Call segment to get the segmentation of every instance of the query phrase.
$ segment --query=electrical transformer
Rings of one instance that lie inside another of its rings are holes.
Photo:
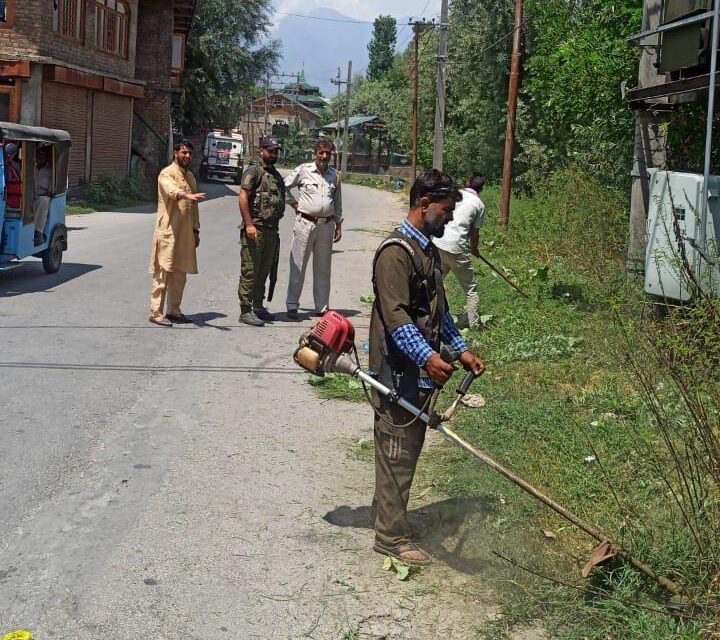
[[[664,32],[661,36],[659,62],[659,70],[664,73],[681,74],[685,77],[690,77],[708,71],[704,68],[709,64],[709,34],[711,26],[711,20],[705,20]],[[711,10],[713,6],[713,0],[665,0],[661,21],[662,25],[670,24]]]
[[[655,297],[678,301],[687,301],[691,299],[694,287],[693,280],[705,291],[716,297],[720,297],[720,254],[718,242],[720,238],[720,176],[710,176],[710,184],[705,246],[702,245],[701,218],[703,191],[703,174],[649,170],[649,204],[647,226],[647,244],[645,268],[645,291]]]

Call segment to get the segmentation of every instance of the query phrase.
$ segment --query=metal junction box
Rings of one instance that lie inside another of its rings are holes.
[[[718,244],[720,237],[720,176],[710,176],[709,203],[706,230],[707,251],[703,251],[700,232],[703,185],[703,175],[697,174],[650,170],[649,207],[647,225],[647,244],[645,268],[645,291],[653,296],[678,301],[688,301],[692,295],[689,272],[699,283],[703,290],[720,298],[720,272]]]

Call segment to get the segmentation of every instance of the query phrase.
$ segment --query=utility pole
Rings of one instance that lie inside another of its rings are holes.
[[[338,66],[336,78],[331,78],[331,83],[337,85],[338,89],[337,100],[337,107],[336,140],[340,140],[340,122],[342,107],[340,99],[341,93],[341,88],[343,84],[348,84],[347,97],[348,105],[347,103],[346,126],[343,136],[343,140],[340,144],[344,147],[344,143],[347,132],[347,119],[349,115],[350,81],[351,83],[351,67],[352,63],[350,60],[348,68],[348,77],[347,81],[341,80],[341,72]],[[338,167],[338,152],[336,148],[335,166]],[[346,154],[344,149],[342,150],[343,158],[343,162],[345,162],[344,158]]]
[[[509,220],[512,178],[512,164],[515,135],[517,104],[521,70],[521,55],[523,12],[523,0],[515,0],[515,13],[513,43],[508,96],[506,129],[500,211],[501,226],[505,231],[508,227]]]
[[[441,10],[440,27],[437,62],[437,86],[436,93],[435,126],[433,161],[434,168],[443,170],[446,91],[448,52],[448,41],[449,17],[448,0],[442,0]]]
[[[419,28],[420,22],[411,22],[414,34],[413,78],[412,118],[412,178],[414,183],[417,176],[417,157],[418,135],[418,96],[419,74],[419,46],[420,30]]]
[[[340,134],[340,104],[341,86],[342,84],[340,67],[338,65],[336,78],[331,78],[331,83],[336,85],[338,90],[336,102],[337,102],[336,123],[336,132],[335,141],[339,140]],[[337,160],[338,158],[336,149],[335,164],[337,169]]]
[[[265,80],[265,89],[264,112],[264,134],[266,137],[268,133],[269,123],[269,97],[270,77],[268,73]]]
[[[650,111],[639,110],[634,113],[636,121],[632,173],[632,182],[630,204],[629,241],[626,262],[626,273],[640,276],[644,273],[646,241],[646,223],[649,205],[649,182],[647,172],[648,168],[664,169],[666,165],[665,140],[660,128],[660,119]],[[657,60],[657,46],[642,46],[640,57],[638,76],[638,88],[645,88],[664,82],[664,76],[659,76],[655,64]],[[642,32],[659,27],[663,4],[662,0],[643,0],[643,19]]]
[[[349,125],[350,109],[352,85],[351,86],[352,76],[352,62],[351,59],[348,63],[348,69],[346,87],[346,105],[342,145],[341,170],[344,175],[347,170],[348,151]]]

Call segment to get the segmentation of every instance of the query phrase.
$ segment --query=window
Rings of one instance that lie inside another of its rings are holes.
[[[0,85],[0,121],[19,122],[19,89],[15,86]]]
[[[54,30],[64,36],[66,36],[78,41],[82,41],[84,37],[84,21],[83,0],[54,0],[54,10],[53,14],[54,24]]]
[[[172,74],[179,76],[182,72],[184,68],[185,46],[185,35],[178,33],[174,33],[172,39]]]
[[[4,25],[10,22],[10,11],[9,2],[13,0],[0,0],[0,26]]]
[[[128,56],[129,24],[130,12],[127,4],[121,0],[96,0],[95,7],[96,47],[110,54],[125,58]]]

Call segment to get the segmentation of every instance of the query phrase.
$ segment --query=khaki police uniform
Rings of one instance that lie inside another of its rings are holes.
[[[413,239],[395,231],[389,236],[400,244],[381,244],[374,263],[375,300],[371,318],[369,368],[383,384],[396,390],[400,396],[418,406],[423,406],[432,391],[418,388],[418,379],[428,375],[397,348],[390,334],[394,330],[409,323],[415,325],[435,352],[440,352],[440,335],[446,304],[439,255],[431,242],[425,250]],[[411,542],[407,513],[408,500],[417,464],[425,440],[426,424],[378,393],[373,391],[373,402],[376,412],[374,427],[376,487],[373,502],[373,513],[376,542],[388,547],[397,547]],[[403,244],[410,249],[416,262]]]
[[[158,207],[153,238],[150,268],[153,278],[150,306],[151,317],[159,318],[166,314],[182,316],[180,307],[188,273],[194,274],[198,272],[195,242],[195,231],[199,231],[200,225],[198,204],[187,199],[177,200],[179,192],[196,193],[197,187],[195,179],[191,171],[183,169],[175,161],[160,172],[158,179]]]
[[[339,174],[333,167],[329,167],[323,175],[314,161],[299,166],[285,177],[285,186],[289,190],[297,186],[299,193],[297,200],[297,214],[293,231],[293,240],[290,254],[289,277],[286,305],[288,310],[298,310],[308,262],[312,253],[313,259],[313,293],[315,310],[319,312],[329,306],[332,249],[336,225],[342,223],[342,207],[341,184]]]
[[[250,202],[252,220],[257,230],[257,237],[255,241],[249,240],[241,224],[241,275],[239,280],[238,293],[242,313],[255,312],[262,310],[265,293],[265,285],[271,273],[279,247],[278,223],[284,214],[285,204],[285,188],[282,177],[274,166],[261,163],[250,165],[243,174],[240,187],[247,190]]]

